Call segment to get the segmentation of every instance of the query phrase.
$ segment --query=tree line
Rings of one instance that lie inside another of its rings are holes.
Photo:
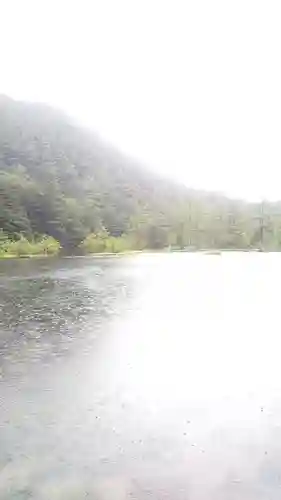
[[[281,203],[249,203],[239,200],[231,200],[222,195],[191,190],[155,175],[102,141],[93,133],[78,126],[68,117],[48,106],[15,101],[5,96],[0,96],[0,247],[16,241],[19,248],[24,248],[24,241],[34,245],[40,241],[42,249],[46,244],[46,238],[50,237],[50,248],[54,248],[53,239],[66,251],[121,251],[125,249],[199,248],[240,248],[247,249],[259,247],[271,250],[279,250],[281,246]]]

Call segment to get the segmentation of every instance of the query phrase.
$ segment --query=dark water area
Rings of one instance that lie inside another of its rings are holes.
[[[226,500],[279,499],[281,492],[281,384],[279,298],[279,285],[281,273],[281,254],[227,253],[220,256],[182,253],[93,258],[62,258],[0,262],[0,499],[68,500],[77,499],[114,500],[134,499],[209,500]]]

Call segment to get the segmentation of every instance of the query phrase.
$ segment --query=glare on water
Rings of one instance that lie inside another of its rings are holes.
[[[68,259],[32,262],[1,263],[0,312],[1,383],[0,390],[0,498],[68,499],[92,498],[113,500],[137,498],[208,500],[280,498],[281,479],[279,472],[281,453],[281,369],[279,349],[279,284],[281,272],[281,258],[279,254],[225,252],[221,255],[185,254],[147,254],[113,258]]]

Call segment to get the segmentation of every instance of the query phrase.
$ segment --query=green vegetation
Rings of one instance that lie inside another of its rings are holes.
[[[49,256],[58,254],[60,247],[60,243],[51,236],[42,236],[36,239],[30,240],[21,235],[17,239],[13,240],[9,239],[6,234],[0,231],[0,258],[24,257],[41,256]]]
[[[64,251],[99,252],[120,252],[133,249],[234,248],[249,249],[258,247],[278,251],[281,247],[281,203],[248,203],[219,195],[189,189],[158,177],[104,143],[91,132],[78,127],[66,116],[44,105],[23,103],[0,95],[0,226],[7,241],[0,242],[1,255],[18,255],[51,254],[58,252],[60,244]]]
[[[104,230],[97,233],[92,233],[87,236],[82,242],[79,246],[81,250],[87,253],[118,253],[123,252],[134,249],[132,243],[127,235],[123,235],[119,237],[109,235],[107,231]]]

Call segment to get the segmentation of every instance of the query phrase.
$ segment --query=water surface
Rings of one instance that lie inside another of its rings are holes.
[[[90,498],[100,500],[146,499],[223,500],[281,499],[281,387],[279,291],[281,257],[277,254],[225,253],[221,256],[193,254],[159,254],[118,257],[9,261],[0,264],[0,499],[66,500]]]

